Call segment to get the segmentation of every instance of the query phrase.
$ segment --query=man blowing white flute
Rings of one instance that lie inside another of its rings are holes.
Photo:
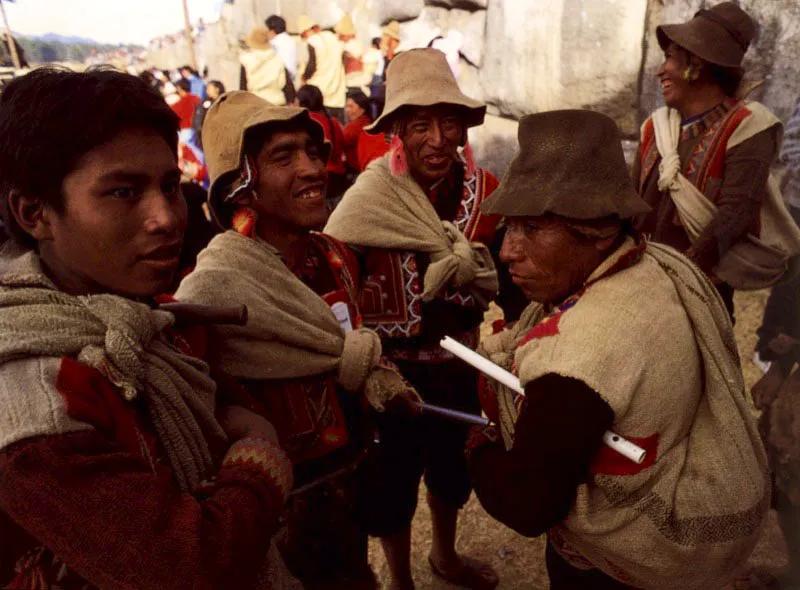
[[[485,213],[505,216],[507,229],[500,257],[531,302],[515,326],[484,341],[481,353],[519,377],[525,397],[494,383],[481,394],[484,410],[496,425],[474,431],[469,441],[470,469],[476,493],[489,514],[526,536],[548,535],[546,561],[552,590],[614,588],[717,589],[730,582],[755,545],[770,502],[766,460],[746,397],[732,326],[723,302],[709,279],[683,255],[669,247],[645,241],[629,220],[649,209],[630,184],[616,125],[606,116],[587,111],[556,111],[525,117],[519,127],[520,150],[497,191],[482,206]],[[601,445],[604,431],[612,430],[648,451],[640,465]]]

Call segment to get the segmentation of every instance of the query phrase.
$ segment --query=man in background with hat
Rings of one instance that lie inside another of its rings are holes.
[[[356,31],[350,14],[345,14],[340,21],[334,28],[334,30],[343,46],[343,63],[345,71],[347,90],[353,89],[366,90],[372,79],[372,71],[366,71],[364,60],[364,47],[356,37]]]
[[[316,86],[322,93],[324,106],[342,122],[346,98],[346,84],[342,45],[336,35],[332,31],[322,30],[309,16],[302,15],[297,18],[297,30],[307,45],[309,57],[308,62],[302,77],[302,84]]]
[[[684,253],[712,278],[733,317],[733,288],[765,288],[778,281],[786,270],[788,255],[800,247],[800,235],[790,236],[793,223],[781,201],[768,187],[769,168],[779,149],[782,127],[780,120],[759,103],[739,99],[743,57],[756,32],[756,24],[735,2],[725,2],[699,12],[688,23],[660,26],[657,30],[658,41],[666,56],[658,74],[666,106],[658,110],[642,127],[640,150],[633,175],[641,196],[653,209],[635,220],[637,229]],[[789,233],[779,233],[774,227],[786,227]],[[770,217],[780,221],[764,223]]]
[[[498,280],[488,246],[495,234],[498,218],[480,213],[479,205],[497,186],[496,178],[473,164],[467,141],[467,128],[483,124],[486,106],[461,93],[443,54],[434,49],[418,49],[399,54],[389,66],[386,108],[380,118],[365,130],[392,136],[390,153],[367,166],[332,215],[324,231],[353,247],[362,259],[361,310],[364,321],[381,335],[387,355],[428,402],[475,413],[480,409],[477,394],[477,375],[439,347],[439,340],[447,334],[475,347],[485,308],[497,296]],[[490,567],[458,555],[454,547],[458,512],[471,493],[463,450],[468,430],[463,425],[430,420],[422,423],[411,438],[407,427],[385,421],[381,440],[387,457],[386,498],[393,522],[380,534],[393,577],[393,588],[413,588],[409,562],[411,520],[415,511],[420,479],[424,472],[433,524],[433,542],[429,559],[433,571],[446,580],[469,588],[493,588],[498,579]]]
[[[524,396],[492,381],[481,399],[493,425],[474,432],[469,445],[471,471],[477,495],[489,514],[525,536],[548,535],[546,561],[552,590],[631,588],[720,588],[733,579],[736,565],[745,563],[757,540],[770,503],[766,459],[746,398],[735,340],[723,302],[706,276],[673,248],[645,241],[630,222],[649,209],[630,184],[617,127],[609,117],[588,111],[557,111],[523,117],[518,132],[520,148],[497,191],[482,207],[486,214],[505,216],[508,229],[499,255],[531,302],[514,327],[484,340],[480,353],[519,377]],[[602,445],[607,430],[622,436],[647,451],[639,464]]]
[[[289,567],[308,589],[373,589],[377,585],[367,560],[367,515],[381,515],[382,499],[370,493],[362,460],[374,439],[370,407],[379,410],[405,407],[396,397],[419,399],[395,369],[382,361],[380,337],[362,327],[357,302],[360,266],[345,244],[315,231],[325,223],[326,162],[330,149],[321,128],[303,108],[271,106],[248,92],[230,92],[217,100],[208,112],[203,130],[211,182],[208,201],[216,219],[227,231],[215,237],[197,259],[195,270],[183,280],[175,296],[180,300],[220,306],[247,304],[249,315],[247,326],[213,331],[210,343],[213,369],[244,386],[249,395],[247,405],[272,421],[295,469],[295,483],[285,529],[278,543]]]
[[[267,27],[255,27],[245,41],[249,49],[241,53],[239,59],[241,64],[240,79],[240,89],[249,91],[274,106],[282,106],[294,99],[293,87],[290,76],[281,58],[269,42],[269,35]]]

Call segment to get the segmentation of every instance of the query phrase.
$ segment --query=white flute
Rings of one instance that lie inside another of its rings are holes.
[[[440,341],[440,346],[476,369],[514,391],[524,396],[525,392],[516,376],[450,337],[447,336]],[[603,442],[609,447],[623,456],[638,464],[644,462],[646,451],[623,437],[610,431],[606,431],[603,436]]]

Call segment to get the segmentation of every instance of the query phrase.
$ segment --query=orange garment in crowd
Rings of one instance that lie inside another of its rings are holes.
[[[383,156],[389,151],[390,146],[386,139],[384,134],[370,134],[362,130],[359,135],[357,150],[359,170],[364,170],[370,162]]]
[[[192,94],[186,94],[171,106],[172,110],[180,117],[180,129],[192,128],[192,123],[195,107],[201,102],[202,102],[200,98]]]
[[[345,146],[344,131],[340,123],[335,118],[326,116],[323,112],[311,112],[310,116],[322,126],[324,131],[325,137],[331,144],[331,153],[327,165],[327,169],[329,173],[344,175],[346,171],[344,159],[344,152]]]
[[[344,131],[344,151],[346,163],[349,168],[356,172],[360,172],[364,169],[360,165],[358,157],[358,151],[359,139],[364,127],[372,123],[371,118],[365,114],[357,119],[352,121],[345,126]]]

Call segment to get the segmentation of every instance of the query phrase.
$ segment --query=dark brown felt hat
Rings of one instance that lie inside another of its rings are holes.
[[[305,108],[282,106],[274,106],[250,92],[242,91],[230,91],[218,98],[209,109],[202,128],[202,135],[207,167],[211,185],[208,194],[209,206],[216,215],[218,206],[217,200],[220,189],[231,180],[231,176],[239,171],[244,153],[246,135],[253,130],[293,122],[297,122],[305,127],[311,136],[320,145],[322,157],[327,161],[330,151],[330,144],[326,141],[322,126],[312,119]]]
[[[482,206],[484,213],[508,216],[539,216],[550,213],[569,218],[587,220],[616,216],[623,219],[647,212],[651,209],[638,195],[632,185],[622,149],[620,132],[612,119],[600,113],[584,110],[560,110],[526,116],[520,120],[518,135],[520,150],[510,165],[499,187]]]
[[[664,51],[673,42],[705,61],[720,66],[728,68],[740,67],[744,56],[756,33],[756,25],[752,18],[736,4],[732,2],[724,2],[711,8],[698,11],[692,20],[685,23],[658,26],[656,32],[659,44]]]
[[[386,103],[382,115],[371,125],[364,129],[373,134],[389,132],[399,112],[408,107],[428,107],[440,104],[446,104],[458,107],[464,112],[467,127],[479,126],[483,123],[486,111],[486,105],[470,98],[462,93],[443,52],[435,49],[427,48],[406,51],[399,54],[391,61],[386,73]]]

